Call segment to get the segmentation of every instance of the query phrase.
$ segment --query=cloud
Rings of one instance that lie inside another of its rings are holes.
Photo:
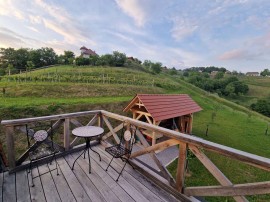
[[[9,29],[2,27],[0,27],[0,37],[1,41],[0,42],[0,46],[5,47],[10,47],[19,48],[24,46],[29,47],[30,43],[32,47],[32,45],[38,41],[34,39],[29,37],[24,36],[13,31]]]
[[[38,24],[41,20],[44,23],[45,27],[53,31],[62,36],[63,36],[65,42],[67,43],[76,45],[77,44],[87,44],[93,46],[96,44],[93,40],[89,39],[89,37],[87,33],[83,32],[83,28],[79,26],[79,22],[78,22],[64,9],[55,5],[50,5],[41,0],[36,0],[36,5],[37,5],[42,8],[43,12],[45,12],[46,17],[34,16],[29,17],[31,18],[33,22],[37,22]]]
[[[40,32],[35,28],[31,26],[26,26],[28,29],[38,33]]]
[[[147,14],[142,5],[143,5],[143,3],[137,0],[116,0],[116,2],[120,9],[129,16],[134,19],[136,25],[140,27],[141,27],[145,24],[147,16]]]
[[[1,15],[8,16],[13,16],[20,20],[21,20],[25,19],[25,15],[23,13],[17,6],[16,2],[15,2],[11,0],[0,0],[0,17]]]
[[[241,59],[239,60],[246,59],[251,59],[251,57],[252,55],[248,52],[244,50],[242,50],[236,49],[238,50],[234,50],[228,51],[224,53],[218,57],[221,60],[237,60]]]
[[[193,34],[198,28],[199,27],[196,22],[192,22],[192,21],[188,19],[181,18],[175,17],[177,18],[172,19],[174,24],[173,28],[171,29],[172,37],[178,41],[182,40],[184,38]]]

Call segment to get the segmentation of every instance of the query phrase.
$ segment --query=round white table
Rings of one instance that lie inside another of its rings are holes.
[[[94,126],[81,126],[83,127],[74,128],[76,129],[72,130],[72,134],[77,137],[84,138],[86,143],[86,146],[84,150],[76,159],[73,164],[72,169],[73,171],[75,163],[83,153],[85,159],[85,155],[86,151],[88,153],[89,167],[89,173],[91,173],[91,165],[89,149],[90,149],[98,155],[101,162],[101,159],[100,154],[91,148],[90,140],[91,142],[92,138],[94,138],[100,135],[104,132],[104,129],[100,127]]]

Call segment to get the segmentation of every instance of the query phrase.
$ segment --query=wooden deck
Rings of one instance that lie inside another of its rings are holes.
[[[140,201],[168,201],[172,202],[180,200],[159,187],[137,171],[132,169],[128,164],[118,182],[115,181],[117,174],[111,167],[107,173],[105,170],[110,158],[109,154],[104,151],[104,147],[100,145],[93,148],[100,153],[102,160],[100,163],[97,155],[91,151],[90,153],[92,173],[88,174],[88,159],[83,159],[82,157],[76,162],[74,170],[73,172],[71,169],[72,164],[79,153],[70,154],[57,160],[60,167],[60,174],[58,177],[55,170],[47,173],[49,166],[55,169],[55,162],[51,165],[42,165],[32,171],[35,177],[39,174],[46,173],[40,177],[35,178],[34,181],[35,187],[31,187],[31,177],[27,175],[27,171],[25,170],[9,175],[8,172],[1,173],[0,180],[1,195],[0,200],[6,202],[21,201],[25,202],[30,201],[49,201],[47,202],[58,201],[91,201],[95,202],[102,201],[125,202]],[[121,160],[115,160],[112,165],[118,170],[120,170],[122,165]]]

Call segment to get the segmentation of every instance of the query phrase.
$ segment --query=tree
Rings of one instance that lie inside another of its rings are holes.
[[[239,95],[240,94],[247,94],[247,93],[249,90],[248,85],[247,85],[240,81],[237,81],[230,83],[234,86],[235,90],[235,94]]]
[[[31,71],[34,67],[34,63],[31,61],[27,61],[26,70],[27,71]]]
[[[250,106],[252,110],[256,111],[266,116],[270,117],[270,101],[268,100],[258,100],[257,103],[255,103]]]
[[[6,71],[6,72],[10,77],[11,74],[15,69],[13,65],[14,64],[8,64]]]
[[[214,78],[217,79],[222,79],[224,77],[224,73],[222,72],[217,72],[217,73]]]
[[[162,63],[158,62],[154,63],[152,63],[151,68],[151,69],[154,73],[159,74],[161,72],[162,68]]]
[[[27,61],[27,63],[25,67],[26,67],[26,74],[29,72],[30,72],[30,78],[31,76],[31,71],[34,67],[34,63],[31,61]],[[28,75],[26,75],[26,76],[27,76]]]
[[[225,93],[227,96],[231,96],[235,95],[235,88],[233,83],[229,83],[225,88]]]
[[[124,64],[126,60],[126,55],[123,53],[121,53],[117,51],[113,51],[112,59],[113,61],[113,66],[121,67],[125,65]]]
[[[71,58],[75,58],[75,54],[71,51],[64,51],[64,57],[68,59]]]
[[[146,68],[150,69],[152,62],[149,60],[145,60],[143,63],[143,64]]]
[[[270,76],[270,70],[269,69],[265,69],[259,74],[262,76]]]

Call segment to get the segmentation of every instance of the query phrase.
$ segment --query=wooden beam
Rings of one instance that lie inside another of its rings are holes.
[[[270,192],[270,181],[266,181],[268,182],[262,182],[250,183],[242,184],[227,186],[208,186],[192,187],[188,187],[184,189],[184,194],[188,195],[189,196],[235,196],[248,195],[252,195],[269,194]]]
[[[87,125],[87,126],[91,126],[95,124],[97,120],[98,116],[96,113],[95,116],[91,119]]]
[[[134,113],[136,113],[144,115],[151,117],[152,117],[150,113],[137,110],[133,109],[130,110]]]
[[[145,154],[148,154],[157,150],[161,150],[161,151],[169,147],[179,144],[180,142],[176,140],[172,139],[168,140],[167,140],[163,142],[150,146],[138,151],[131,154],[130,158],[134,158]]]
[[[121,143],[120,142],[120,140],[116,133],[115,133],[111,124],[107,118],[108,117],[103,116],[103,119],[109,129],[113,136],[117,144]]]
[[[144,114],[144,115],[146,118],[149,124],[153,124],[154,123],[150,120],[149,116],[148,116]]]
[[[151,157],[154,161],[160,170],[162,175],[163,175],[164,178],[168,180],[168,181],[172,187],[175,187],[175,181],[174,179],[164,165],[160,162],[158,158],[154,152],[150,152],[150,155]],[[136,133],[137,136],[140,140],[144,147],[150,147],[150,146],[143,136],[141,132],[140,133],[139,128]]]
[[[116,133],[123,128],[123,123],[120,124],[112,130]],[[103,136],[102,135],[102,140],[104,140],[111,136],[112,134],[112,132],[110,131],[107,133]],[[126,126],[126,123],[124,123],[124,126]]]
[[[231,181],[219,170],[216,166],[204,153],[200,151],[197,147],[193,146],[190,145],[189,148],[192,152],[197,158],[205,167],[217,180],[222,186],[229,186],[233,185]],[[240,202],[244,202],[249,201],[243,196],[236,196],[234,197],[235,201]]]
[[[136,120],[139,120],[143,115],[144,114],[139,114],[136,118]]]
[[[15,168],[16,164],[15,156],[14,141],[14,126],[6,126],[6,137],[7,149],[8,159],[8,163],[9,169],[11,169]]]
[[[176,182],[176,189],[182,193],[183,192],[185,176],[186,159],[187,149],[187,144],[185,143],[180,143],[178,161],[177,167]]]
[[[70,118],[70,123],[71,123],[77,127],[80,127],[84,125],[80,123],[77,119],[73,118],[71,120]]]
[[[68,118],[66,118],[64,124],[64,145],[65,151],[69,150],[70,148],[70,119]]]
[[[116,114],[102,110],[101,109],[102,114],[108,117],[121,121],[127,121],[131,123],[131,124],[144,129],[147,129],[161,133],[166,136],[166,137],[175,139],[185,143],[199,147],[201,147],[207,150],[235,159],[245,163],[265,170],[270,171],[270,159],[239,150],[232,148],[219,144],[211,142],[195,136],[192,136],[181,133],[157,126],[152,125],[141,121],[136,120]]]

